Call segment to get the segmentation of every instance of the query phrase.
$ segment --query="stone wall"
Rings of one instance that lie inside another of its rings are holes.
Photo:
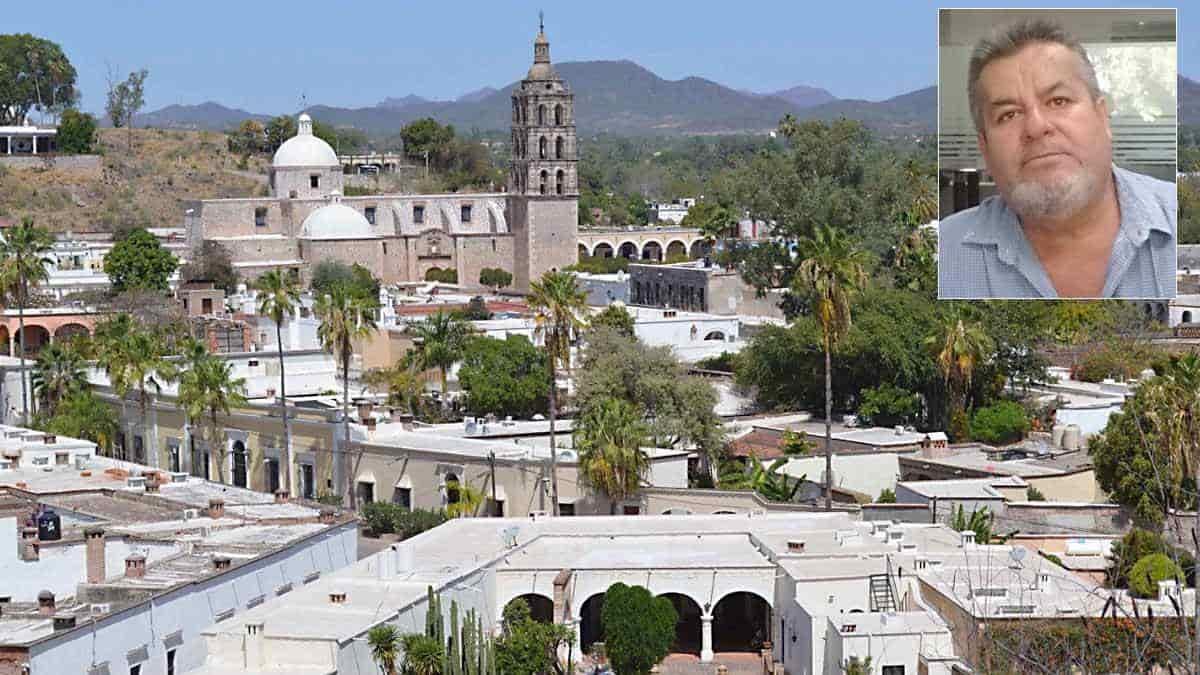
[[[383,239],[343,239],[339,240],[301,240],[299,248],[301,256],[308,264],[304,274],[303,282],[307,284],[311,282],[311,273],[320,262],[331,260],[341,262],[347,265],[360,264],[373,272],[376,276],[380,276],[384,269],[384,260],[383,249],[386,243]]]
[[[52,168],[63,170],[89,171],[98,172],[102,167],[101,157],[97,155],[0,155],[0,165],[16,169],[29,169]]]
[[[336,167],[285,167],[277,169],[271,169],[269,179],[273,195],[280,198],[301,199],[322,199],[328,196],[331,192],[336,191],[340,193],[344,191],[344,182],[341,166]],[[314,175],[318,177],[319,182],[317,187],[312,187],[310,177]]]
[[[479,278],[481,270],[486,267],[503,269],[513,273],[513,264],[515,239],[512,235],[499,235],[495,236],[456,237],[456,259],[459,283],[468,287],[480,287]]]

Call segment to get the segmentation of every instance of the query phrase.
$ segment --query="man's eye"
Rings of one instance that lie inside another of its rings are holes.
[[[1070,100],[1065,97],[1053,97],[1050,102],[1052,106],[1057,107],[1061,107],[1067,104]]]
[[[1012,119],[1016,117],[1016,111],[1006,111],[997,117],[997,122],[1003,123]]]

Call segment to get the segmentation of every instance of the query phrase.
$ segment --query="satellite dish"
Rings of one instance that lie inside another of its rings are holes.
[[[1014,562],[1019,563],[1025,558],[1028,552],[1023,546],[1014,546],[1010,551],[1009,556]]]

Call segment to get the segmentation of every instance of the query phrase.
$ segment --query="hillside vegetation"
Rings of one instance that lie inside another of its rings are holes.
[[[254,156],[245,160],[227,151],[225,134],[213,132],[148,129],[134,129],[131,153],[125,129],[102,129],[99,133],[101,168],[95,171],[65,169],[49,163],[33,168],[0,168],[0,218],[33,217],[36,223],[56,232],[108,232],[137,227],[172,227],[182,223],[181,200],[248,196],[266,194],[266,164],[270,157]]]

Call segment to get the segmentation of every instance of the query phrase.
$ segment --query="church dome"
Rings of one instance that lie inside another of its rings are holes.
[[[315,210],[302,222],[301,238],[313,240],[363,239],[375,239],[379,237],[363,215],[356,210],[340,202],[340,194],[335,192],[330,197],[330,203]]]
[[[283,143],[276,152],[273,159],[273,166],[277,168],[284,167],[340,167],[340,162],[333,148],[328,143],[312,134],[312,121],[309,115],[301,114],[298,120],[298,134]]]

